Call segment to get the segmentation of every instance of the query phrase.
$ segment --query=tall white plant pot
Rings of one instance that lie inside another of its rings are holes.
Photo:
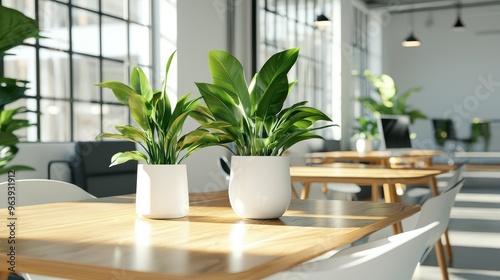
[[[140,216],[147,218],[158,219],[178,218],[186,216],[189,211],[189,199],[187,175],[187,166],[182,164],[176,165],[159,165],[139,164],[137,172],[136,212]]]
[[[291,191],[290,168],[288,157],[282,156],[233,156],[231,162],[231,168],[229,186],[229,197],[232,208],[239,217],[253,219],[273,219],[281,217],[287,209],[291,200]]]

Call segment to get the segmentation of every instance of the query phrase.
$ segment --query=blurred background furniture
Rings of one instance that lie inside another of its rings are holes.
[[[114,154],[120,152],[136,150],[136,144],[126,141],[89,141],[85,142],[75,142],[75,154],[70,163],[72,171],[72,182],[97,197],[111,196],[125,194],[136,193],[137,165],[137,161],[130,161],[116,166],[110,167],[111,159]]]

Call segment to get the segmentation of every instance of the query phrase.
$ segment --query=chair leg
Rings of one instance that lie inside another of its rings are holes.
[[[446,229],[444,233],[446,243],[447,255],[449,263],[451,263],[453,259],[452,247],[451,246],[449,239],[448,233],[448,229]]]
[[[435,248],[437,260],[439,265],[440,266],[443,280],[449,280],[447,265],[444,252],[443,245],[440,239],[435,243]]]

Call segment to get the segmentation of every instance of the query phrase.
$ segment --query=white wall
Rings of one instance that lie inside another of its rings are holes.
[[[466,28],[463,32],[451,31],[456,18],[456,10],[438,10],[430,12],[415,12],[415,34],[422,42],[422,46],[417,48],[403,48],[400,43],[408,34],[408,22],[409,14],[392,15],[389,23],[383,31],[383,71],[393,77],[400,91],[419,85],[424,89],[409,99],[409,104],[421,110],[431,118],[452,118],[456,124],[458,136],[468,137],[470,133],[470,123],[473,118],[500,119],[500,5],[488,6],[463,9],[462,18]],[[431,121],[417,121],[413,127],[418,136],[416,145],[427,148],[434,144]],[[492,149],[500,149],[499,145],[492,143]]]
[[[191,92],[192,99],[200,96],[194,82],[212,82],[208,66],[208,51],[214,49],[226,49],[227,45],[226,22],[226,10],[225,1],[216,0],[212,1],[200,0],[183,0],[177,2],[177,24],[178,28],[177,32],[178,86],[178,96]],[[188,170],[188,181],[191,192],[208,191],[213,191],[224,187],[225,181],[217,166],[217,160],[220,155],[227,154],[225,148],[213,147],[198,151],[185,160]],[[192,120],[186,123],[186,130],[192,130],[198,125]]]

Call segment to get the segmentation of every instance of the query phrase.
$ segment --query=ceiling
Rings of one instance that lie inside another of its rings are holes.
[[[500,0],[432,0],[361,0],[367,4],[368,8],[374,10],[387,11],[393,13],[403,13],[413,11],[423,11],[445,9],[455,8],[460,2],[462,8],[466,8],[479,6],[496,5],[500,5]]]

